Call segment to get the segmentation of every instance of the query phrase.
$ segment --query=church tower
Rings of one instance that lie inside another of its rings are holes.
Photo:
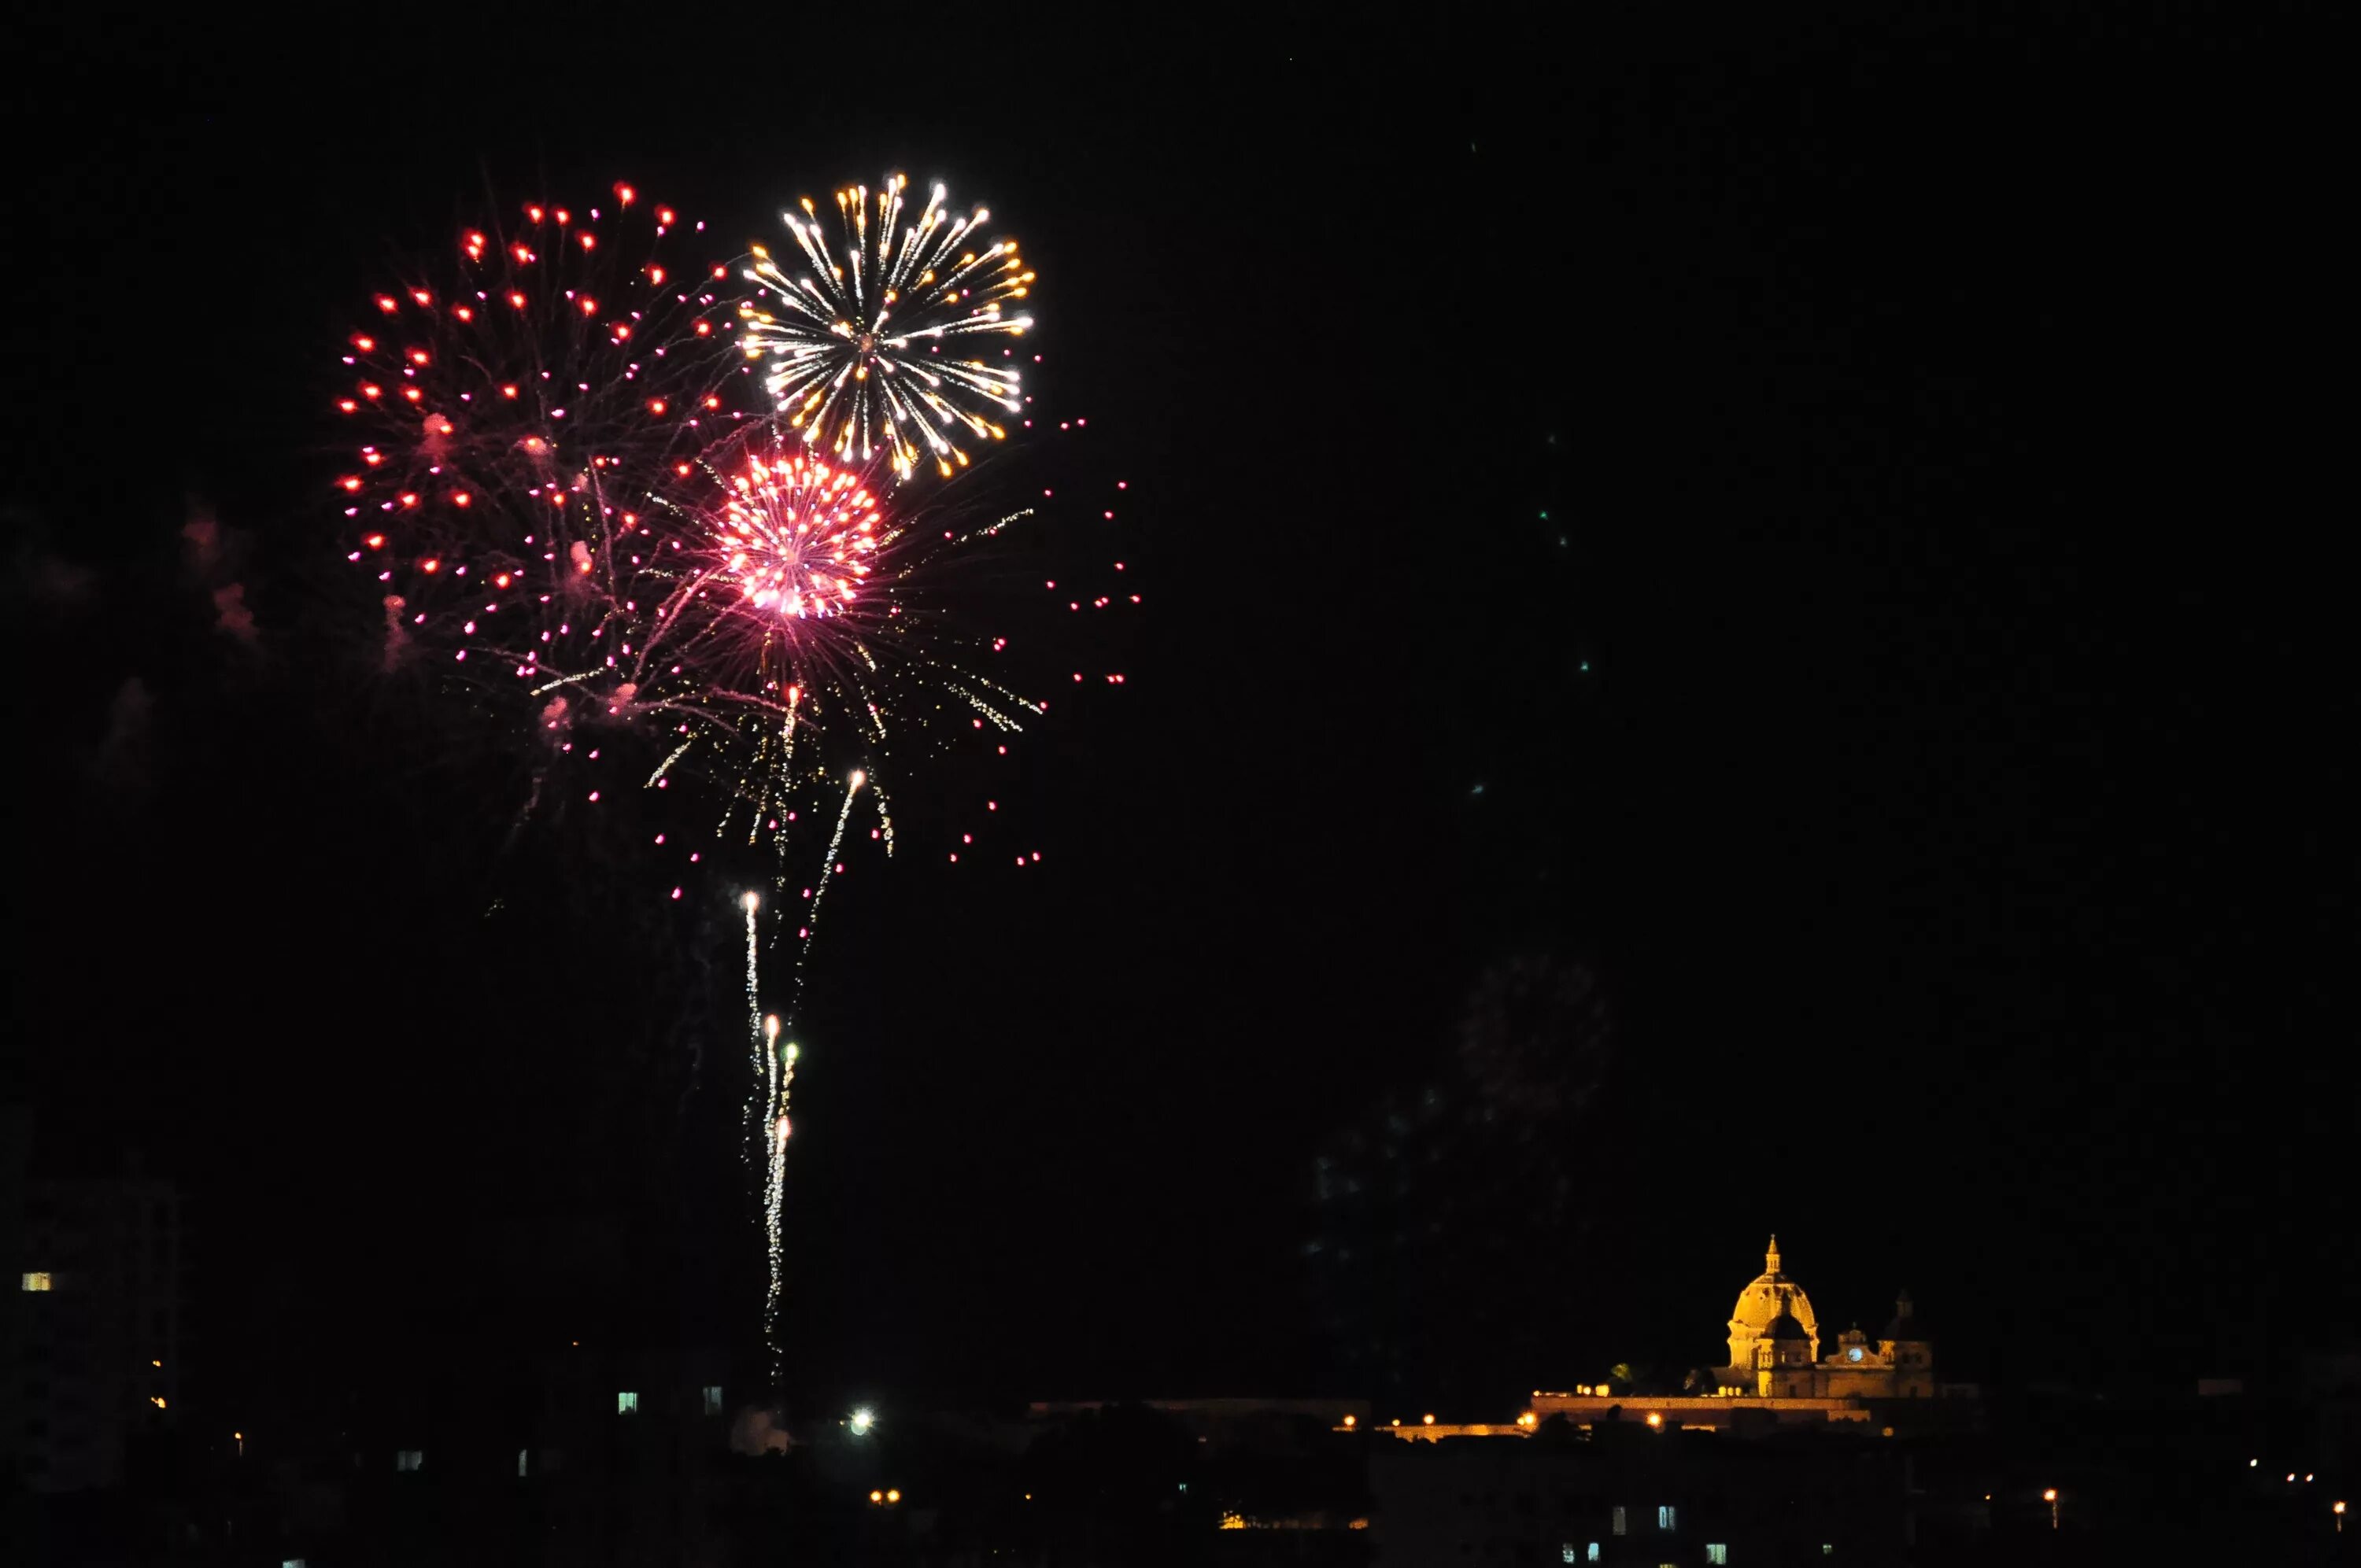
[[[1897,1294],[1894,1318],[1886,1325],[1879,1343],[1881,1356],[1894,1368],[1894,1394],[1898,1397],[1931,1397],[1934,1390],[1931,1347],[1923,1329],[1915,1319],[1913,1300],[1906,1290]]]

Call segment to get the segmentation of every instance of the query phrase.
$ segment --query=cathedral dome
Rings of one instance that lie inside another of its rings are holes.
[[[1768,1326],[1761,1337],[1772,1340],[1806,1340],[1814,1338],[1793,1315],[1783,1311]]]
[[[1815,1357],[1819,1336],[1816,1316],[1805,1290],[1784,1273],[1774,1234],[1766,1252],[1764,1272],[1745,1288],[1739,1298],[1729,1324],[1734,1365],[1744,1365],[1739,1358],[1742,1343],[1774,1337],[1770,1332],[1773,1321],[1784,1317],[1793,1320],[1815,1346]]]

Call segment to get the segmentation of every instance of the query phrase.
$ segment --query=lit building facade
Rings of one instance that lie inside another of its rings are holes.
[[[1784,1272],[1775,1236],[1772,1237],[1762,1274],[1741,1289],[1726,1326],[1728,1365],[1711,1370],[1711,1385],[1677,1397],[1612,1391],[1605,1385],[1561,1392],[1534,1391],[1529,1414],[1534,1422],[1557,1414],[1586,1429],[1600,1421],[1633,1421],[1673,1429],[1759,1431],[1805,1424],[1861,1423],[1890,1431],[1897,1421],[1915,1426],[1973,1419],[1973,1408],[1953,1404],[1938,1414],[1926,1400],[1973,1398],[1976,1387],[1937,1381],[1932,1347],[1905,1292],[1897,1298],[1892,1318],[1874,1339],[1856,1326],[1832,1337],[1824,1335],[1811,1300],[1799,1283]]]
[[[1761,1398],[1857,1398],[1878,1399],[1933,1397],[1937,1391],[1929,1343],[1915,1320],[1913,1305],[1906,1291],[1897,1296],[1894,1316],[1873,1341],[1856,1325],[1831,1340],[1824,1339],[1811,1302],[1801,1286],[1784,1272],[1775,1234],[1767,1248],[1763,1273],[1742,1290],[1728,1324],[1729,1362],[1718,1374],[1721,1393]]]

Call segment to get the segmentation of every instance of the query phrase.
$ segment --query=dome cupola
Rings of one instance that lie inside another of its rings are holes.
[[[1731,1366],[1743,1367],[1755,1365],[1754,1344],[1776,1338],[1798,1338],[1809,1340],[1811,1360],[1818,1359],[1820,1337],[1814,1310],[1803,1288],[1784,1273],[1774,1234],[1766,1251],[1763,1272],[1742,1290],[1728,1325]],[[1773,1329],[1783,1318],[1791,1325]]]

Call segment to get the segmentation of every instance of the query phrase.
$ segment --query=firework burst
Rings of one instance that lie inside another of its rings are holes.
[[[339,411],[358,426],[353,466],[337,479],[352,532],[347,558],[373,565],[385,589],[388,664],[413,651],[505,665],[529,684],[545,668],[617,667],[625,624],[613,616],[650,554],[643,524],[651,503],[696,479],[696,457],[751,414],[730,404],[746,369],[733,350],[738,328],[729,265],[678,258],[701,225],[684,230],[676,213],[619,183],[610,206],[526,205],[515,229],[471,228],[459,235],[454,269],[377,294],[348,339]]]
[[[765,302],[742,304],[745,353],[767,361],[765,384],[782,419],[814,448],[846,462],[886,461],[901,479],[911,477],[923,455],[947,478],[971,461],[966,443],[1001,440],[1007,433],[994,414],[1020,411],[1019,375],[1009,364],[961,356],[975,337],[1023,334],[1033,323],[1008,308],[1027,296],[1035,275],[1024,268],[1015,240],[983,238],[988,210],[953,219],[938,184],[915,217],[905,211],[906,177],[895,174],[875,192],[859,186],[836,192],[837,232],[831,236],[810,198],[784,216],[799,252],[785,269],[760,246],[744,273]]]
[[[962,506],[915,505],[877,488],[874,474],[835,467],[773,432],[753,430],[696,464],[703,485],[652,502],[653,541],[634,595],[618,613],[630,653],[580,676],[603,719],[639,726],[664,744],[646,784],[661,785],[686,770],[721,785],[721,828],[742,815],[747,844],[769,836],[785,851],[781,810],[835,788],[849,772],[865,774],[878,803],[880,838],[894,847],[881,773],[895,758],[910,758],[961,739],[955,713],[1004,732],[1017,731],[1041,706],[970,667],[992,642],[942,611],[964,554],[1029,512],[972,519]]]
[[[927,455],[946,477],[971,464],[966,444],[1005,434],[990,412],[1020,410],[1016,370],[948,356],[964,338],[1024,333],[1031,320],[1004,313],[1031,285],[1012,242],[981,238],[987,213],[950,219],[939,191],[906,222],[898,176],[882,191],[840,193],[840,261],[816,219],[788,218],[811,275],[792,279],[758,250],[751,268],[694,258],[702,229],[619,184],[610,207],[527,206],[513,231],[465,230],[452,268],[374,297],[349,338],[337,407],[357,427],[353,464],[338,480],[352,559],[382,584],[385,665],[428,671],[533,739],[537,767],[526,814],[561,805],[622,816],[602,795],[644,790],[661,887],[692,871],[725,877],[745,916],[746,1156],[757,1167],[770,1274],[764,1328],[775,1363],[784,1262],[780,1233],[798,1003],[822,906],[862,829],[890,856],[896,847],[888,781],[955,747],[994,759],[1048,706],[992,675],[1009,640],[975,623],[1003,532],[1034,513],[901,484]],[[1059,587],[1055,572],[1035,610],[1104,609],[1138,596]],[[763,954],[790,942],[792,973],[765,986]],[[973,819],[943,849],[955,865],[986,826]],[[744,302],[743,280],[778,308]]]

